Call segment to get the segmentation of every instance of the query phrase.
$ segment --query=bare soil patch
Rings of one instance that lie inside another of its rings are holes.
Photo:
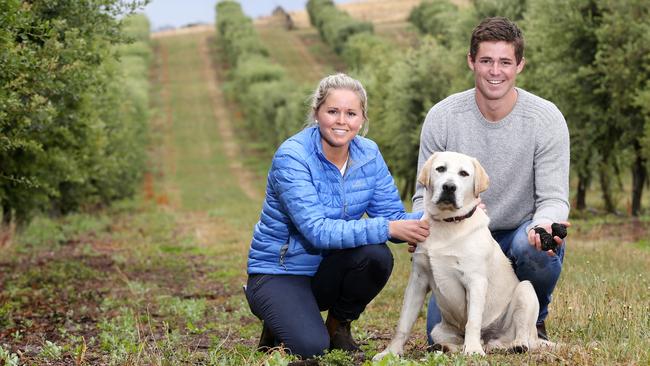
[[[46,341],[60,345],[68,344],[74,339],[85,342],[99,338],[100,322],[110,320],[119,314],[118,308],[106,305],[107,298],[113,303],[128,305],[139,314],[151,317],[156,324],[140,324],[142,341],[151,342],[162,339],[168,330],[161,326],[163,320],[174,329],[185,327],[158,310],[160,296],[175,297],[182,299],[205,299],[210,309],[223,308],[226,312],[239,310],[225,305],[237,292],[237,286],[209,278],[216,268],[206,260],[206,256],[181,253],[166,253],[140,256],[136,252],[145,248],[127,248],[116,240],[84,235],[64,242],[52,249],[29,248],[28,253],[0,259],[0,343],[10,346],[6,350],[19,356],[21,364],[76,365],[73,354],[65,354],[61,360],[44,362],[41,353]],[[186,337],[187,349],[209,348],[211,337],[228,338],[228,333],[208,332]],[[104,356],[97,343],[84,354],[85,364],[104,364]],[[122,230],[139,230],[130,226],[128,217],[125,222],[111,226],[110,231],[118,238]],[[205,317],[204,322],[214,321],[218,314],[211,312]],[[143,288],[142,292],[133,289],[134,284]]]

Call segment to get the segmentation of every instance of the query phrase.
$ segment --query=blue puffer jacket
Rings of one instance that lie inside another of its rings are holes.
[[[409,219],[420,219],[421,213],[406,213],[393,180],[376,144],[371,140],[358,136],[350,143],[350,156],[346,172],[342,177],[338,168],[327,160],[323,152],[320,133],[318,127],[309,127],[284,142],[276,152],[268,175],[266,195],[260,219],[255,227],[248,260],[248,274],[288,274],[313,276],[317,270],[322,258],[329,250],[351,248],[368,244],[385,243],[388,239],[388,220]],[[365,212],[369,218],[361,219]]]

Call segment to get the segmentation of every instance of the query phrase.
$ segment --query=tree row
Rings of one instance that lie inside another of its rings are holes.
[[[36,212],[58,214],[107,204],[114,200],[129,196],[135,192],[145,163],[146,129],[149,112],[148,66],[151,59],[148,20],[142,16],[119,18],[133,11],[138,4],[125,5],[119,1],[29,1],[10,0],[0,3],[0,48],[2,52],[0,58],[0,207],[3,223],[25,222]]]

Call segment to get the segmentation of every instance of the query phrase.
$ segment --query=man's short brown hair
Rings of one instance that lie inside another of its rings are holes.
[[[524,42],[522,32],[515,23],[504,17],[491,17],[485,19],[473,30],[470,45],[470,57],[473,62],[481,42],[490,41],[504,41],[513,44],[515,51],[515,55],[517,66],[521,61],[524,54]]]

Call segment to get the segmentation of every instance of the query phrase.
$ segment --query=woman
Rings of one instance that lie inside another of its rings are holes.
[[[264,321],[260,349],[281,344],[290,352],[305,358],[320,355],[328,348],[360,352],[350,333],[350,322],[357,319],[371,300],[379,293],[389,278],[394,260],[385,241],[421,242],[428,234],[428,225],[420,221],[421,213],[406,213],[391,175],[375,143],[358,135],[359,131],[368,128],[366,91],[358,81],[344,74],[335,74],[322,79],[313,95],[309,126],[283,143],[275,153],[268,176],[266,195],[260,220],[255,227],[248,260],[248,280],[246,294],[252,312]],[[324,324],[319,311],[329,310]]]

